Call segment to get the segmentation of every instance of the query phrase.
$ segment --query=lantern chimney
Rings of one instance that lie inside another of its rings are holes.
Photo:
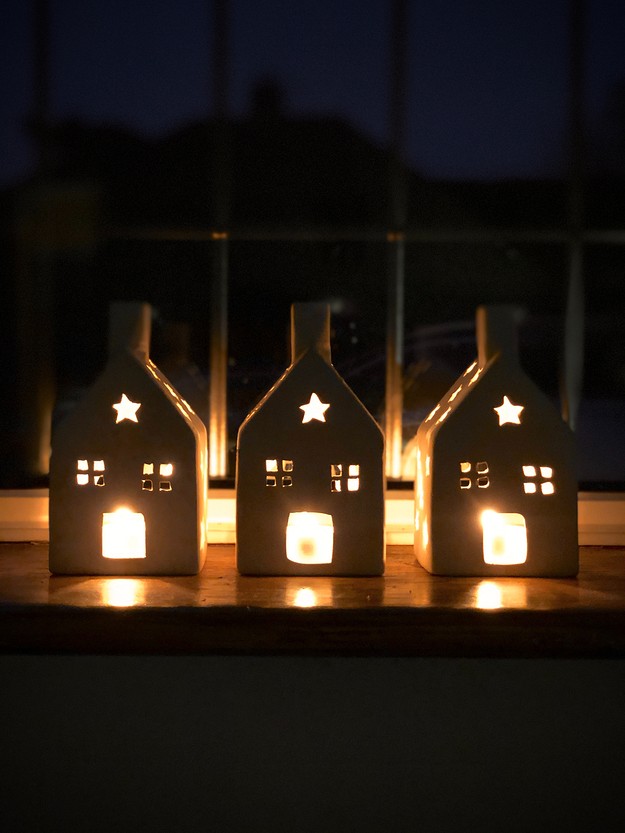
[[[131,352],[144,361],[148,359],[151,331],[151,307],[148,303],[132,302],[113,302],[110,307],[108,348],[110,358],[123,350]]]
[[[314,350],[331,365],[330,328],[330,316],[328,304],[322,303],[294,303],[291,308],[291,360],[293,364],[307,351]]]
[[[519,359],[518,342],[518,327],[524,318],[525,312],[521,307],[513,305],[489,305],[478,307],[476,315],[476,331],[478,350],[478,361],[482,367],[497,355],[501,355],[503,359],[511,363],[518,364]]]

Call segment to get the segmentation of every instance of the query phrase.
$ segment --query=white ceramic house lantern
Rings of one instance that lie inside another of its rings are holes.
[[[415,501],[415,552],[420,563],[431,573],[443,575],[504,576],[574,576],[578,573],[577,492],[572,433],[549,400],[522,371],[518,358],[516,320],[518,309],[508,306],[480,307],[477,312],[478,358],[457,381],[418,429],[416,447]]]
[[[61,574],[124,575],[180,575],[197,573],[206,555],[207,455],[206,429],[201,421],[149,359],[150,309],[147,304],[112,304],[108,365],[81,402],[59,425],[53,437],[50,477],[50,572]]]
[[[378,425],[331,365],[328,308],[326,304],[294,304],[291,313],[292,364],[242,424],[238,437],[236,491],[237,498],[236,531],[237,566],[241,573],[253,575],[380,575],[384,568],[384,504],[383,437]]]

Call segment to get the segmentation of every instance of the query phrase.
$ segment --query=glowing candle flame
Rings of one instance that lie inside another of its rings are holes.
[[[334,528],[331,515],[317,512],[294,512],[289,515],[286,531],[286,550],[287,558],[294,563],[307,564],[328,564],[332,562]]]
[[[499,513],[492,510],[487,510],[482,513],[481,519],[483,530],[483,553],[485,563],[495,565],[513,565],[526,563],[527,557],[527,533],[524,516],[518,513]]]
[[[119,559],[132,558],[146,558],[146,529],[144,516],[140,513],[136,513],[125,507],[120,507],[115,512],[103,514],[102,529],[102,557]]]

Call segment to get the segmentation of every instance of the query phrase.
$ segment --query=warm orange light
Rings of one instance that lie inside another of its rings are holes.
[[[142,404],[133,402],[123,393],[120,402],[112,405],[112,407],[117,411],[116,422],[117,423],[127,420],[137,423],[138,421],[137,412],[141,405]]]
[[[495,565],[515,565],[524,563],[527,559],[527,532],[524,516],[518,513],[501,513],[486,509],[481,516],[481,521],[483,529],[483,554],[485,563]]]
[[[146,558],[146,528],[144,515],[124,507],[110,513],[103,513],[102,530],[102,555],[106,558],[122,559],[131,558]]]
[[[116,607],[131,607],[142,603],[144,600],[143,584],[139,581],[135,579],[106,579],[102,589],[102,600],[104,604]]]
[[[522,608],[527,606],[527,588],[523,583],[513,582],[507,579],[504,583],[490,580],[480,581],[475,590],[475,598],[474,603],[476,608],[487,610],[492,610],[504,608]]]
[[[330,406],[330,404],[322,403],[317,394],[313,392],[308,403],[300,406],[300,409],[305,413],[302,419],[302,423],[305,424],[313,420],[325,422],[325,412]]]
[[[309,587],[300,587],[297,591],[293,600],[293,605],[299,607],[314,607],[317,603],[317,596],[313,589]]]
[[[494,408],[493,410],[497,412],[500,426],[508,423],[511,424],[521,424],[520,414],[524,410],[524,406],[520,405],[516,405],[511,402],[507,396],[504,395],[502,405]]]
[[[476,595],[476,607],[483,609],[497,609],[502,607],[502,594],[498,585],[491,581],[483,581],[478,584]]]
[[[294,512],[289,514],[286,530],[286,550],[287,558],[294,563],[307,564],[328,564],[332,562],[334,529],[331,515],[317,512]]]

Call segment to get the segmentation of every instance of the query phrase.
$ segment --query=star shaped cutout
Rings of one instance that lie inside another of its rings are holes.
[[[309,403],[300,406],[300,409],[304,411],[304,415],[302,421],[303,424],[310,422],[312,420],[317,420],[321,422],[325,422],[325,412],[331,405],[322,403],[316,393],[312,392]]]
[[[123,393],[120,402],[115,404],[112,406],[117,412],[116,424],[127,419],[136,423],[138,422],[137,413],[138,409],[141,407],[141,403],[134,403]]]
[[[501,426],[507,423],[516,424],[521,424],[520,415],[521,411],[524,410],[524,406],[512,404],[508,397],[504,395],[502,405],[493,409],[498,413],[499,425]]]

